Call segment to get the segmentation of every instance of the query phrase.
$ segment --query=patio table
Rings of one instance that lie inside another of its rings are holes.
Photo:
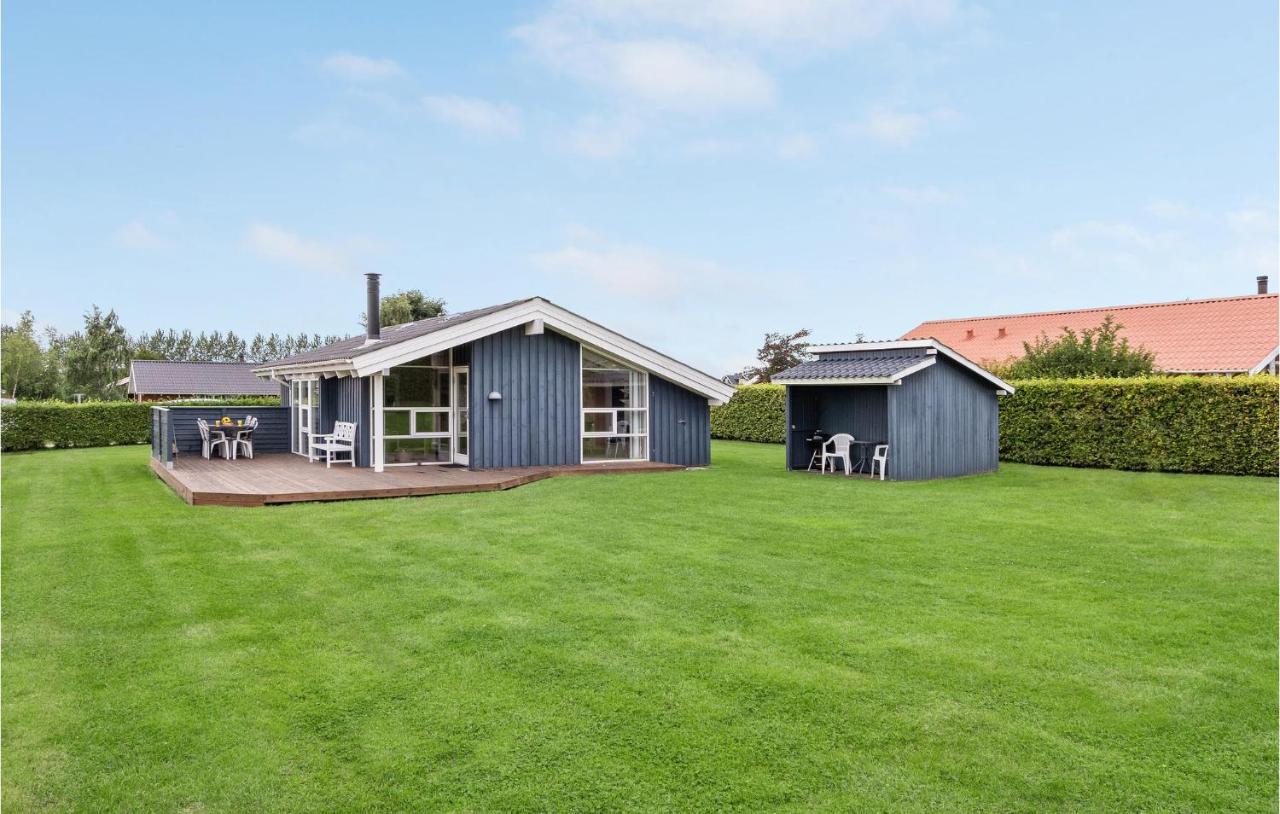
[[[855,468],[857,472],[862,473],[867,465],[869,460],[868,447],[872,449],[876,446],[887,442],[881,441],[853,440],[852,445],[858,447],[858,456]]]
[[[209,422],[210,433],[223,433],[228,439],[228,443],[224,447],[224,457],[228,460],[236,460],[236,450],[235,437],[241,434],[252,436],[253,428],[245,425],[242,419],[235,424],[227,424]]]

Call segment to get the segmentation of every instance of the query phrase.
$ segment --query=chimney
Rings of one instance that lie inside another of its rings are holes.
[[[1000,327],[998,330],[997,338],[1004,338],[1006,335],[1006,330],[1004,327]]]
[[[1257,289],[1257,294],[1264,294],[1268,293],[1268,285],[1269,279],[1267,275],[1260,275],[1256,277]]]
[[[367,273],[367,295],[366,318],[366,343],[380,341],[380,275],[376,273]]]

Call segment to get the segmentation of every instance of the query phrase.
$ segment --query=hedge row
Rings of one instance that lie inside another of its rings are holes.
[[[7,451],[60,447],[87,447],[150,443],[150,410],[153,404],[122,401],[75,404],[57,401],[32,401],[0,406],[0,448]],[[279,399],[272,396],[230,400],[212,400],[167,402],[164,406],[198,405],[215,407],[230,406],[267,406],[279,404]]]
[[[740,387],[728,403],[711,409],[711,435],[715,438],[771,443],[783,443],[785,435],[785,388],[781,385],[764,384]]]
[[[1038,464],[1158,471],[1262,475],[1275,475],[1280,457],[1278,383],[1274,376],[1246,377],[1149,377],[1125,379],[1030,380],[1014,382],[1017,394],[1000,399],[1000,453],[1002,460]],[[784,388],[773,384],[741,387],[727,405],[711,409],[712,437],[772,443],[783,442],[785,417]]]
[[[1001,459],[1026,463],[1138,470],[1275,476],[1280,452],[1277,378],[1268,376],[1232,378],[1203,377],[1015,381],[1016,395],[1002,399],[1000,417]]]

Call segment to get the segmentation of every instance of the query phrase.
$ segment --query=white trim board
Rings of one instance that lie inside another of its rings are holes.
[[[999,394],[1011,394],[1017,391],[1014,387],[934,338],[879,342],[851,343],[820,345],[811,345],[810,350],[817,354],[841,352],[854,352],[924,348],[935,350],[995,385]],[[901,378],[917,370],[910,369],[899,374],[896,378]]]
[[[391,345],[374,345],[354,351],[349,358],[293,365],[264,366],[253,371],[262,376],[287,377],[304,372],[333,372],[347,375],[364,376],[490,335],[531,323],[541,322],[542,326],[599,349],[649,373],[657,375],[707,398],[711,404],[724,404],[737,389],[717,379],[569,311],[542,298],[533,298],[489,314]]]
[[[1248,371],[1249,375],[1256,375],[1261,373],[1276,360],[1277,356],[1280,356],[1280,347],[1278,347],[1260,361],[1260,362]]]

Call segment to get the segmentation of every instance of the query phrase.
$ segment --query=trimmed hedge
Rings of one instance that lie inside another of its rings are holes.
[[[772,443],[783,443],[785,435],[785,388],[781,385],[761,384],[740,387],[726,405],[711,408],[711,433],[713,438]]]
[[[9,451],[49,448],[86,447],[150,443],[150,410],[152,406],[200,405],[215,408],[230,406],[266,406],[279,404],[279,398],[259,397],[220,401],[213,400],[140,403],[126,401],[71,403],[56,401],[20,402],[0,407],[0,448]]]
[[[1027,380],[1012,382],[1018,392],[1000,400],[1000,455],[1003,460],[1035,464],[1156,471],[1276,476],[1280,457],[1280,410],[1278,406],[1280,383],[1276,377],[1149,377],[1122,379]],[[712,437],[747,441],[781,443],[784,439],[785,410],[783,386],[755,385],[740,388],[726,406],[711,408]]]
[[[1137,470],[1275,476],[1280,452],[1277,378],[1269,376],[1246,377],[1151,377],[1120,379],[1028,380],[1013,382],[1018,392],[1000,401],[1000,458],[1024,463]]]

